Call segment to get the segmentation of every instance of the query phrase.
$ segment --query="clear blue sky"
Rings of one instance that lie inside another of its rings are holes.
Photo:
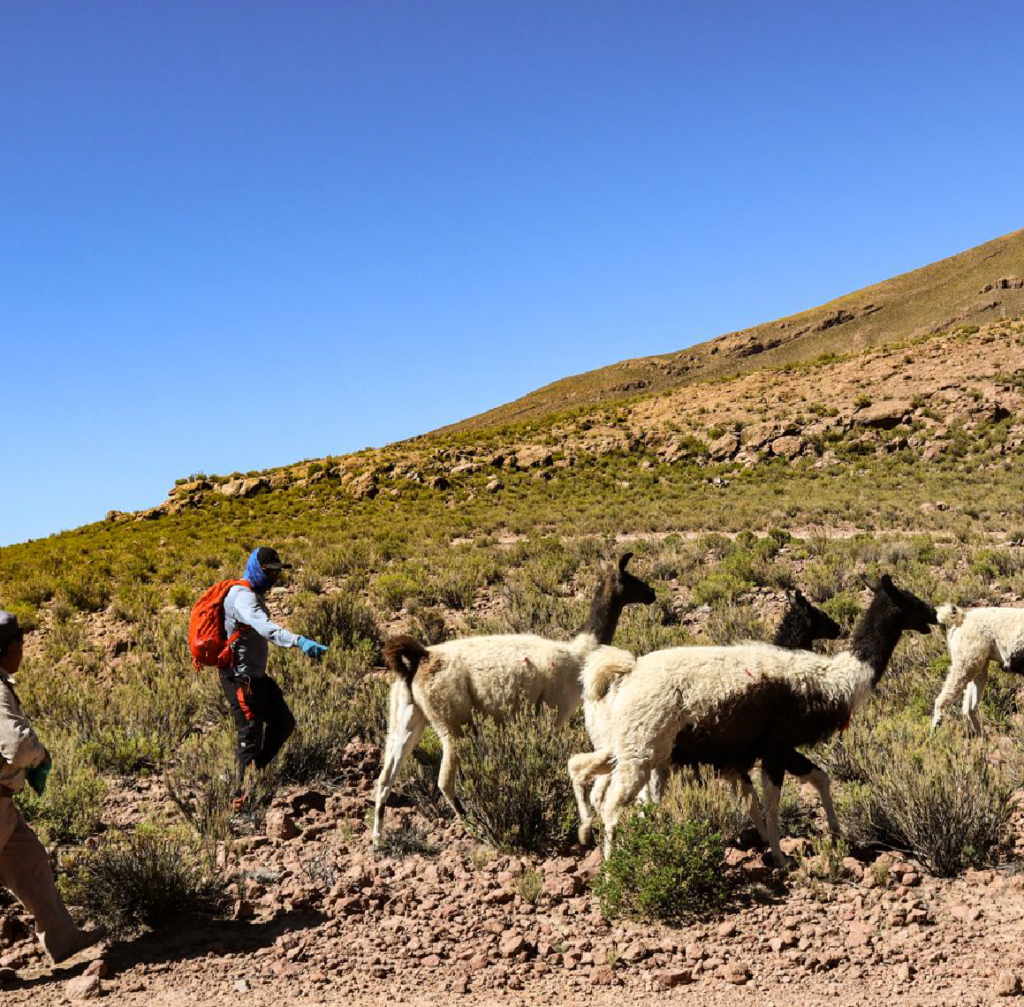
[[[18,541],[159,502],[178,475],[264,467],[386,443],[471,415],[563,376],[632,356],[671,351],[717,334],[799,310],[1024,226],[1024,133],[1020,117],[1024,4],[1013,2],[725,2],[366,0],[0,0],[0,419],[3,434],[0,543]]]

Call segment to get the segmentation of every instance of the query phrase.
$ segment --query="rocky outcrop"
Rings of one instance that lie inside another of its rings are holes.
[[[248,498],[260,492],[270,489],[270,481],[265,477],[251,477],[231,480],[216,486],[216,492],[228,498]]]
[[[740,442],[738,437],[734,434],[730,433],[726,433],[713,441],[708,447],[708,454],[712,461],[726,461],[730,459],[735,455],[739,448]]]
[[[853,425],[885,430],[893,429],[906,421],[913,409],[912,403],[904,400],[889,400],[868,405],[857,410],[853,415]]]
[[[550,448],[540,445],[529,445],[518,450],[515,455],[515,462],[518,468],[523,469],[546,467],[553,463],[553,454]]]

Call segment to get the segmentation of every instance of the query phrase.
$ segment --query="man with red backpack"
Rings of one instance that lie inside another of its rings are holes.
[[[230,587],[223,599],[223,631],[232,651],[232,664],[220,667],[221,684],[233,716],[237,732],[238,787],[235,799],[236,809],[243,806],[245,773],[250,764],[261,770],[275,757],[294,729],[295,721],[278,685],[266,672],[270,642],[281,647],[298,647],[311,659],[318,659],[328,650],[326,646],[288,631],[270,620],[264,597],[290,565],[282,563],[277,552],[272,548],[258,547],[249,556],[243,579]]]

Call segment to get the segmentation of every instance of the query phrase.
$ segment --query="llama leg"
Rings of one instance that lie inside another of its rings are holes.
[[[607,859],[611,854],[615,830],[623,809],[632,802],[648,780],[650,768],[634,757],[623,758],[621,754],[612,775],[601,810],[601,817],[605,827],[604,855]]]
[[[763,843],[768,845],[769,839],[760,800],[750,778],[749,773],[745,772],[739,773],[727,770],[722,773],[723,777],[729,779],[747,801],[748,813]]]
[[[787,772],[811,784],[817,791],[826,816],[831,834],[837,837],[841,835],[841,828],[834,807],[831,795],[829,778],[826,772],[801,753],[792,749],[787,755],[785,768]]]
[[[378,778],[372,839],[375,846],[380,842],[386,803],[396,778],[405,760],[419,741],[427,723],[423,713],[413,700],[411,692],[404,681],[396,681],[391,687],[388,731],[381,774]]]
[[[438,786],[459,819],[464,816],[464,809],[454,789],[454,783],[458,762],[455,752],[455,745],[454,738],[444,733],[441,737],[442,749],[442,758],[438,780]]]
[[[664,791],[666,779],[669,773],[669,767],[656,767],[651,772],[648,784],[642,790],[639,796],[642,801],[651,803],[660,804]]]
[[[782,785],[784,778],[784,766],[780,759],[762,759],[762,780],[763,802],[769,844],[774,860],[779,867],[790,870],[795,862],[783,853],[780,843],[779,811]]]
[[[593,826],[594,810],[605,792],[613,761],[611,753],[607,750],[590,753],[579,753],[571,757],[568,764],[568,769],[576,799],[580,822],[578,833],[578,838],[581,845],[590,845],[593,840]],[[587,794],[587,785],[593,783],[589,802]]]

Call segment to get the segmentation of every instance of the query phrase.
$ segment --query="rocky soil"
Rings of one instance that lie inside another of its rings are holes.
[[[738,897],[724,916],[679,928],[605,922],[588,889],[600,860],[595,852],[545,859],[499,856],[479,846],[454,824],[432,830],[409,808],[394,808],[388,822],[392,834],[408,819],[426,849],[406,856],[374,857],[365,822],[379,751],[356,740],[347,749],[344,779],[336,790],[302,790],[280,794],[257,833],[239,839],[227,859],[236,876],[231,920],[174,925],[164,933],[99,948],[55,969],[46,963],[30,933],[30,920],[10,904],[0,910],[0,979],[4,1005],[50,1005],[101,997],[118,1004],[431,1003],[538,1004],[586,1001],[597,1005],[650,1002],[738,1005],[874,1005],[889,999],[911,1006],[988,1005],[1019,993],[1024,972],[1024,875],[1015,868],[976,872],[955,880],[932,879],[899,855],[885,854],[869,863],[847,858],[836,881],[815,878],[815,862],[789,876],[767,867],[758,851],[728,850],[728,864]],[[142,780],[121,790],[109,813],[122,824],[164,800],[160,782]],[[1014,825],[1018,856],[1024,846],[1024,813]],[[788,851],[810,853],[807,840],[791,839]]]

